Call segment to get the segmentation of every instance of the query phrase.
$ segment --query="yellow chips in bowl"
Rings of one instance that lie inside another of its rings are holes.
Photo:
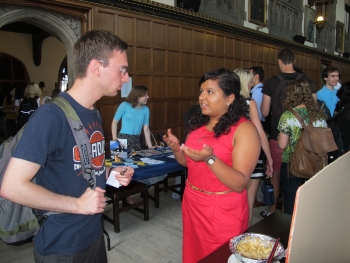
[[[263,240],[259,237],[246,236],[237,244],[236,249],[237,253],[238,253],[246,257],[252,258],[255,259],[267,259],[269,256],[272,250],[274,243],[270,241]]]

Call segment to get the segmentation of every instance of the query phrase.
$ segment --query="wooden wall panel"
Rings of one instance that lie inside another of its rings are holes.
[[[206,61],[205,65],[205,69],[204,72],[210,71],[214,69],[215,69],[215,60],[214,56],[206,56],[205,63]]]
[[[225,53],[226,57],[234,56],[233,55],[233,39],[229,38],[226,37],[225,40]]]
[[[150,21],[138,20],[137,19],[136,26],[136,42],[139,44],[148,44],[148,46],[151,42],[151,30],[150,26],[151,22]]]
[[[224,57],[217,57],[215,60],[215,69],[223,68],[226,67],[225,62],[225,61]]]
[[[230,70],[233,70],[233,59],[231,59],[227,58],[225,61],[226,68]]]
[[[180,97],[185,98],[192,98],[193,96],[193,91],[192,78],[186,77],[182,77],[180,83]]]
[[[250,46],[250,59],[252,60],[256,60],[258,56],[258,45],[254,43],[251,43]]]
[[[153,23],[153,38],[152,40],[154,45],[156,46],[165,47],[165,24]]]
[[[164,101],[165,97],[165,90],[166,84],[165,77],[163,76],[154,76],[153,79],[153,86],[152,84],[151,88],[150,97],[151,95],[153,99],[159,99]]]
[[[244,59],[250,59],[251,56],[250,51],[250,43],[245,41],[242,41],[242,49],[241,53],[242,51],[241,56],[242,54],[241,58]]]
[[[117,26],[116,27],[118,36],[128,43],[133,42],[134,42],[133,36],[134,34],[133,18],[132,17],[118,16],[117,15],[116,22]]]
[[[235,58],[241,58],[243,56],[242,53],[242,41],[240,40],[234,40],[234,54]]]
[[[215,39],[215,50],[217,55],[224,55],[225,53],[225,41],[224,37],[220,36],[216,36]]]
[[[166,120],[169,125],[173,125],[175,126],[179,124],[182,120],[182,116],[180,119],[180,116],[179,111],[180,105],[179,101],[172,101],[167,103],[166,112]]]
[[[215,51],[214,39],[214,35],[212,34],[206,34],[205,37],[205,51],[208,53],[214,53]]]
[[[204,72],[204,59],[205,59],[203,55],[199,55],[195,54],[194,57],[194,71],[195,75],[202,75]]]
[[[185,49],[183,50],[191,51],[192,49],[192,30],[182,28],[181,33],[181,44],[180,49]]]
[[[159,129],[167,124],[166,117],[166,108],[164,103],[155,103],[155,102],[149,104],[150,112],[150,125],[151,131],[154,131],[154,129]]]
[[[180,96],[180,82],[179,77],[168,77],[168,83],[167,98],[179,98]]]
[[[264,46],[258,45],[257,48],[257,58],[256,56],[257,61],[263,61],[264,59]]]
[[[148,75],[138,75],[134,78],[133,79],[133,87],[137,85],[143,85],[147,87],[149,90],[151,86],[151,77]],[[151,96],[153,95],[151,94],[150,94]]]
[[[98,16],[98,20],[97,18],[98,24],[97,22],[98,29],[102,29],[114,32],[114,27],[113,29],[114,21],[114,15],[112,14],[108,14],[100,12],[99,12],[97,16]]]
[[[171,73],[179,73],[180,67],[180,63],[179,58],[180,56],[178,52],[174,52],[170,51],[168,53],[168,72]]]
[[[202,32],[194,31],[193,34],[193,45],[194,49],[196,52],[203,51],[204,51],[204,38],[205,34]]]
[[[179,46],[179,34],[180,28],[178,27],[172,26],[168,26],[168,44],[169,48],[178,48]]]
[[[135,65],[136,70],[141,71],[150,71],[151,67],[151,56],[150,49],[148,48],[137,48],[136,53],[136,58]]]
[[[155,50],[157,49],[153,50],[153,71],[158,72],[165,72],[165,51],[163,50]]]
[[[181,72],[187,74],[191,74],[193,73],[193,69],[192,64],[193,66],[192,59],[192,54],[190,53],[182,53],[181,56],[182,65],[182,69]]]

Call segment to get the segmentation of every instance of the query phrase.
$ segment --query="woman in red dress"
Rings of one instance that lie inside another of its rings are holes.
[[[182,165],[188,167],[188,177],[182,205],[183,223],[183,263],[194,263],[206,256],[233,237],[240,234],[248,228],[248,208],[246,186],[255,167],[260,151],[260,141],[258,133],[255,127],[249,120],[249,110],[244,98],[240,94],[240,81],[238,76],[233,72],[226,69],[221,69],[204,74],[199,82],[200,89],[199,102],[202,111],[193,116],[189,121],[190,131],[185,144],[180,145],[179,141],[169,130],[164,138],[167,144],[173,151],[177,161]]]

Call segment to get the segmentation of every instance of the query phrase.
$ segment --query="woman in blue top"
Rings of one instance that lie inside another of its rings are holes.
[[[127,139],[127,149],[140,150],[142,149],[140,142],[140,136],[142,128],[145,136],[145,140],[148,148],[152,148],[150,136],[149,121],[149,109],[146,105],[149,97],[147,87],[139,85],[133,88],[126,99],[126,101],[121,103],[116,112],[111,125],[112,135],[113,140],[122,139]],[[117,125],[120,120],[122,120],[121,130],[118,135],[117,131]]]

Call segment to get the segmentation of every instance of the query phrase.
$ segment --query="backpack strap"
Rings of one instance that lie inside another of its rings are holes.
[[[57,105],[61,108],[64,113],[66,117],[75,139],[79,150],[81,165],[82,174],[84,178],[88,181],[90,188],[94,190],[96,186],[96,177],[93,169],[92,168],[92,152],[90,142],[85,129],[80,119],[71,105],[67,100],[60,96],[51,100],[49,103],[53,103]]]
[[[298,112],[293,109],[290,110],[290,111],[297,119],[300,123],[303,129],[305,127],[305,123],[303,118],[300,116]]]

